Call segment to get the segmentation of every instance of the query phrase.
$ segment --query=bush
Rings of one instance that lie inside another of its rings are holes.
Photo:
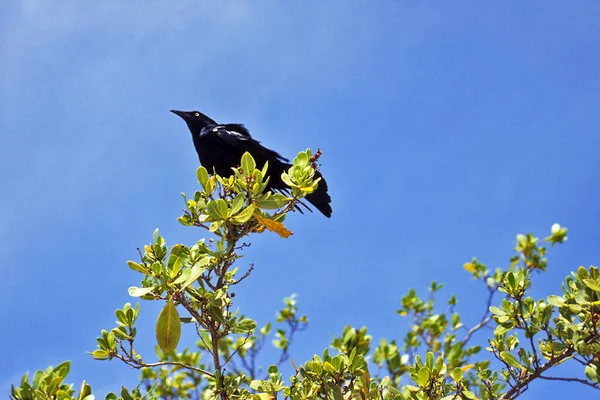
[[[573,381],[599,389],[600,319],[600,275],[597,267],[580,268],[562,284],[562,294],[536,300],[529,295],[535,275],[547,269],[546,246],[565,242],[567,230],[555,223],[549,236],[541,240],[530,234],[517,236],[516,254],[505,269],[491,270],[474,258],[463,267],[487,288],[486,308],[478,324],[467,329],[455,309],[456,298],[451,296],[446,312],[437,311],[436,298],[442,285],[432,282],[427,298],[420,298],[413,289],[403,297],[399,315],[409,317],[411,328],[402,340],[382,340],[374,347],[365,327],[358,329],[349,326],[324,350],[300,366],[289,360],[289,348],[295,335],[307,327],[307,318],[299,313],[296,297],[288,297],[275,322],[258,328],[256,322],[236,309],[232,289],[250,277],[253,270],[239,271],[236,263],[242,256],[250,235],[270,230],[285,239],[292,234],[283,224],[288,213],[298,208],[304,196],[314,191],[319,183],[314,174],[316,157],[309,150],[299,153],[284,179],[290,188],[286,193],[266,192],[268,165],[259,170],[250,154],[245,154],[231,177],[211,176],[203,166],[196,171],[200,188],[191,198],[183,195],[187,211],[178,219],[184,226],[204,228],[214,237],[201,239],[190,247],[179,243],[168,247],[164,238],[155,230],[153,242],[145,246],[138,261],[128,261],[128,266],[142,275],[140,286],[129,288],[130,295],[144,301],[158,301],[164,304],[156,323],[157,357],[153,362],[135,350],[136,322],[141,307],[128,304],[116,311],[117,326],[109,330],[103,330],[91,355],[98,360],[119,360],[142,371],[140,386],[131,390],[123,388],[119,395],[111,393],[106,399],[167,399],[182,398],[227,399],[515,399],[535,380]],[[69,362],[37,372],[30,384],[26,374],[19,387],[12,387],[11,399],[92,399],[91,388],[84,382],[77,394],[72,387],[63,383],[69,371]],[[256,365],[257,357],[271,335],[280,355],[262,376]],[[182,324],[193,325],[198,335],[197,346],[177,352]],[[555,367],[564,362],[579,363],[583,372],[581,377],[552,376]],[[471,340],[486,327],[494,328],[485,351]],[[278,370],[283,363],[291,363],[295,372],[286,381]]]

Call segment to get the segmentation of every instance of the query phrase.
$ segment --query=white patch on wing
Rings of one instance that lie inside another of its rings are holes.
[[[244,135],[238,132],[232,130],[228,130],[218,126],[218,127],[213,128],[213,132],[224,135],[233,135],[239,138],[247,139],[248,138]]]

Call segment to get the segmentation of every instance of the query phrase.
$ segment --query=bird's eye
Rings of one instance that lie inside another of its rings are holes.
[[[194,117],[198,117],[201,115],[197,112],[193,114],[196,116]]]

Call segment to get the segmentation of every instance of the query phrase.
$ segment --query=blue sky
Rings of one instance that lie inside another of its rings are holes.
[[[575,3],[522,2],[296,1],[198,1],[92,2],[23,0],[0,5],[0,136],[0,183],[0,238],[2,242],[1,339],[0,392],[24,373],[72,359],[72,382],[88,379],[99,395],[136,381],[138,373],[119,363],[94,361],[88,356],[101,329],[114,326],[114,310],[129,300],[127,288],[138,283],[138,276],[125,266],[158,226],[170,244],[196,242],[205,232],[182,227],[176,220],[182,207],[181,192],[193,193],[197,160],[186,126],[169,109],[198,109],[220,122],[243,122],[260,141],[289,157],[308,147],[323,149],[322,171],[329,183],[334,212],[330,221],[318,214],[289,216],[288,227],[296,233],[287,241],[270,234],[256,236],[242,263],[255,263],[254,275],[236,293],[243,312],[263,323],[272,319],[283,297],[297,292],[301,309],[312,323],[296,340],[292,357],[301,363],[324,349],[346,324],[368,327],[375,340],[400,337],[407,323],[395,315],[401,297],[412,287],[424,294],[431,279],[447,284],[443,297],[456,293],[467,323],[475,321],[484,307],[484,292],[461,267],[473,255],[492,267],[507,265],[517,233],[532,231],[545,236],[555,221],[570,228],[568,244],[550,252],[550,272],[538,278],[537,297],[559,292],[563,277],[580,265],[598,264],[600,257],[599,171],[600,127],[600,4],[592,1]],[[593,390],[576,385],[536,382],[523,398],[568,395],[590,398]],[[158,304],[142,304],[140,347],[150,356]]]

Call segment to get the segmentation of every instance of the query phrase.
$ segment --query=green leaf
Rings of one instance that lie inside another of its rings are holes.
[[[70,361],[65,361],[58,365],[54,368],[54,373],[58,375],[60,377],[64,379],[68,374],[70,370]]]
[[[381,385],[381,387],[385,387],[389,385],[390,378],[387,376],[386,376],[382,379],[380,387]]]
[[[454,368],[451,374],[453,378],[456,382],[460,382],[462,380],[463,372],[461,368],[459,367],[455,367],[457,368]]]
[[[236,328],[241,331],[246,332],[253,331],[256,327],[256,322],[253,320],[249,318],[245,318],[245,319],[240,320],[237,324]]]
[[[501,359],[507,363],[509,365],[517,369],[521,369],[522,367],[518,360],[517,359],[514,355],[510,353],[505,351],[501,351],[500,354]]]
[[[549,295],[547,299],[549,304],[559,307],[563,305],[565,301],[565,300],[563,297],[555,295]]]
[[[133,286],[128,289],[128,291],[130,296],[135,297],[140,297],[145,295],[148,294],[154,290],[154,287],[150,287],[140,288]]]
[[[432,369],[434,366],[434,356],[433,352],[429,351],[426,355],[426,359],[425,364],[429,369]]]
[[[217,209],[218,213],[223,219],[227,217],[228,215],[228,207],[226,201],[222,199],[217,199],[216,202]]]
[[[126,340],[130,339],[130,336],[127,334],[126,329],[125,327],[118,327],[120,328],[116,328],[111,331],[117,338],[122,340]]]
[[[133,261],[128,261],[127,264],[131,269],[144,274],[147,274],[148,272],[144,266],[137,263]]]
[[[175,284],[181,284],[187,281],[188,277],[190,276],[191,270],[192,269],[184,269],[177,279],[176,279],[172,282]]]
[[[293,183],[288,173],[284,172],[281,176],[282,181],[288,186],[291,187],[297,187],[297,185]]]
[[[185,282],[182,286],[182,289],[186,288],[198,279],[206,270],[206,266],[209,262],[209,257],[205,257],[200,260],[191,268],[190,273]]]
[[[241,162],[241,166],[244,173],[246,177],[251,177],[256,167],[256,165],[255,161],[249,152],[245,152],[242,157]]]
[[[597,280],[591,279],[583,279],[583,283],[589,288],[597,292],[600,292],[600,284]]]
[[[168,261],[168,267],[170,271],[170,277],[173,278],[177,276],[180,270],[181,265],[188,259],[189,252],[185,246],[181,244],[177,244],[172,247],[171,252]]]
[[[232,216],[238,213],[242,208],[244,204],[245,199],[245,195],[240,194],[236,196],[231,205],[231,209],[229,215],[230,216]]]
[[[297,167],[303,168],[309,165],[309,157],[308,153],[310,150],[305,151],[307,152],[300,152],[295,158],[293,162],[294,166],[299,166]]]
[[[489,311],[496,315],[502,316],[507,314],[506,313],[503,309],[497,307],[491,306],[490,308],[489,306]]]
[[[228,209],[227,204],[224,199],[220,199],[210,201],[207,206],[207,212],[212,219],[212,220],[217,221],[227,218],[228,214]]]
[[[417,382],[421,387],[427,386],[427,384],[431,375],[431,370],[427,367],[423,367],[418,371]]]
[[[202,187],[206,189],[208,184],[209,178],[208,172],[205,167],[201,166],[197,169],[197,175],[198,181]]]
[[[516,282],[515,277],[512,271],[509,271],[506,275],[505,279],[505,283],[508,289],[512,290],[513,289],[516,287]]]
[[[123,325],[127,325],[127,317],[125,311],[120,309],[117,309],[115,312],[118,322],[122,323]]]
[[[328,381],[326,381],[325,384],[326,389],[328,393],[328,399],[339,400],[344,400],[343,394],[341,386]]]
[[[173,351],[176,347],[179,341],[181,333],[181,324],[178,312],[174,304],[169,301],[162,310],[159,315],[156,326],[156,337],[158,345],[165,354]]]
[[[263,177],[267,176],[268,165],[268,161],[266,161],[261,171],[261,173]]]
[[[215,232],[219,230],[223,224],[222,222],[212,222],[209,228],[210,233],[211,232]]]
[[[336,370],[335,368],[330,362],[326,361],[323,364],[323,369],[327,372],[331,373],[332,374],[336,372]]]
[[[251,204],[234,217],[233,218],[234,223],[238,224],[242,224],[248,222],[251,218],[253,214],[256,207],[252,204]]]
[[[453,329],[457,329],[458,327],[462,325],[461,323],[460,325],[460,316],[457,312],[453,313],[451,321],[452,323]]]
[[[595,383],[599,383],[600,379],[598,375],[597,367],[594,365],[587,365],[585,368],[585,373],[588,379]]]
[[[121,395],[122,400],[134,400],[134,399],[129,392],[125,387],[122,387],[120,395]]]
[[[276,193],[272,194],[268,192],[265,197],[256,201],[257,207],[270,210],[272,209],[276,209],[280,208],[292,199],[280,193]]]
[[[94,359],[101,360],[105,360],[109,359],[109,355],[108,351],[99,349],[95,349],[91,354]]]

